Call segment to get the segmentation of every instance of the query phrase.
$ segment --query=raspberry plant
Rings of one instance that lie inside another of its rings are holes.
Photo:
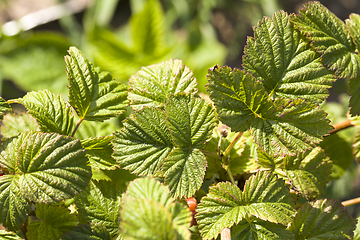
[[[69,102],[47,90],[27,93],[23,98],[0,101],[0,109],[3,120],[1,131],[3,137],[0,149],[0,163],[2,174],[0,178],[0,221],[7,230],[0,231],[1,239],[218,239],[223,231],[230,229],[232,239],[347,239],[358,238],[358,231],[354,233],[356,222],[338,200],[323,199],[323,191],[328,181],[334,177],[334,169],[344,167],[347,163],[338,160],[331,147],[341,143],[327,140],[341,130],[340,124],[332,126],[321,106],[328,95],[328,89],[336,79],[349,81],[350,113],[347,127],[360,125],[357,117],[360,113],[360,74],[358,49],[360,45],[360,15],[352,14],[344,23],[318,2],[310,2],[296,15],[279,11],[270,18],[265,17],[254,29],[254,37],[248,38],[243,57],[243,70],[217,65],[208,70],[208,96],[198,93],[196,80],[181,60],[171,60],[143,68],[130,78],[128,87],[114,80],[109,73],[94,67],[77,48],[71,47],[65,59],[69,83]],[[123,114],[129,105],[132,112],[114,132],[113,122],[101,122]],[[12,113],[11,104],[23,104],[28,113]],[[354,156],[359,156],[359,134],[354,141]],[[184,200],[191,199],[192,204],[190,212]],[[194,212],[194,196],[200,202]]]

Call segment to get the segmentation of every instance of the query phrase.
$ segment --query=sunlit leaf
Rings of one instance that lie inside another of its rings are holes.
[[[17,234],[13,232],[9,232],[4,230],[0,230],[0,240],[21,240],[22,238],[17,235]]]
[[[68,232],[67,232],[59,239],[64,240],[80,240],[78,239],[85,240],[110,240],[112,239],[110,234],[104,225],[100,224],[82,224],[72,229]]]

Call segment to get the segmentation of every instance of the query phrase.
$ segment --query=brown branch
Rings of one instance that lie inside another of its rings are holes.
[[[349,120],[339,123],[333,125],[334,129],[329,132],[329,134],[335,133],[339,131],[353,126],[353,123],[352,125],[351,120]]]
[[[359,203],[360,203],[360,196],[359,198],[351,199],[352,200],[343,201],[342,204],[344,206],[348,206],[353,205]]]

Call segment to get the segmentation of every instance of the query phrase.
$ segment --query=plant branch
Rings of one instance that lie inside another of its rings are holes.
[[[240,138],[242,136],[243,132],[239,132],[236,136],[232,141],[228,147],[226,149],[224,153],[224,157],[227,158],[227,157],[230,153],[231,150],[236,143]]]
[[[74,137],[75,134],[82,121],[85,119],[81,118],[80,118],[71,136],[72,137]]]
[[[359,203],[360,203],[360,196],[359,198],[351,199],[352,200],[343,201],[342,204],[344,206],[348,206],[353,205]]]
[[[334,129],[329,132],[329,134],[332,134],[344,129],[354,126],[353,125],[351,122],[351,120],[346,120],[346,121],[339,123],[333,125]]]

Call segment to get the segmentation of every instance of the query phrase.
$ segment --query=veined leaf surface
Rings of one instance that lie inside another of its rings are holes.
[[[265,17],[254,29],[254,38],[249,37],[245,49],[245,54],[243,60],[243,66],[245,71],[249,72],[263,83],[266,92],[268,92],[271,98],[275,99],[281,97],[292,99],[302,98],[313,103],[319,103],[328,96],[328,90],[335,78],[333,74],[323,66],[319,59],[320,55],[310,47],[309,43],[294,27],[290,21],[287,13],[281,11],[274,14],[272,18]]]
[[[3,240],[22,240],[22,238],[18,236],[15,232],[11,232],[3,230],[0,230],[0,239]]]
[[[68,232],[67,232],[59,239],[64,240],[80,240],[78,239],[87,240],[110,240],[112,239],[110,234],[104,225],[100,224],[82,224],[72,229]]]
[[[39,125],[36,121],[30,114],[24,112],[19,114],[17,113],[13,113],[5,114],[0,129],[1,135],[6,138],[9,138],[17,135],[21,133],[21,132],[30,131],[40,131],[39,126]]]
[[[326,118],[326,113],[313,104],[307,103],[302,99],[288,100],[281,98],[270,100],[262,84],[249,74],[237,69],[232,70],[230,67],[219,67],[217,66],[210,70],[208,76],[209,84],[207,87],[210,97],[214,102],[217,109],[218,116],[223,123],[231,127],[232,131],[243,132],[250,129],[252,135],[261,148],[272,156],[285,155],[292,155],[310,148],[321,141],[323,135],[326,135],[332,128]]]
[[[111,75],[107,72],[100,72],[99,69],[95,69],[85,56],[76,47],[71,47],[69,51],[69,55],[65,57],[66,66],[70,84],[69,89],[69,99],[71,106],[73,106],[81,119],[102,121],[118,115],[124,112],[127,105],[128,105],[127,94],[127,88],[122,84],[112,79]]]
[[[167,101],[170,95],[182,92],[188,93],[192,92],[193,93],[197,91],[196,87],[197,83],[195,78],[189,68],[184,65],[181,60],[171,59],[171,60],[156,64],[146,67],[142,67],[141,70],[131,77],[129,81],[130,88],[128,98],[129,98],[131,107],[136,110],[142,108],[143,106],[158,107],[163,107]]]
[[[356,223],[356,220],[351,217],[347,210],[343,207],[339,201],[329,200],[324,199],[309,203],[308,201],[298,211],[289,227],[289,230],[294,233],[296,239],[307,239],[311,240],[320,239],[352,239]]]
[[[64,135],[71,135],[74,127],[74,122],[70,107],[66,105],[64,100],[60,94],[56,95],[47,90],[35,92],[30,92],[26,94],[23,98],[12,100],[15,102],[19,103],[23,105],[27,108],[29,114],[33,116],[39,124],[40,128],[43,132],[55,132]]]
[[[8,103],[1,97],[0,98],[0,120],[2,120],[3,116],[6,112],[8,112],[12,111],[12,109]]]
[[[202,198],[201,203],[198,205],[196,218],[198,222],[201,233],[204,239],[211,239],[216,238],[222,229],[238,224],[243,220],[253,217],[273,223],[277,223],[285,225],[290,222],[294,213],[294,204],[288,189],[283,181],[279,180],[274,174],[262,171],[251,177],[245,184],[243,193],[238,187],[228,183],[219,183],[215,186],[210,188],[207,196]]]

